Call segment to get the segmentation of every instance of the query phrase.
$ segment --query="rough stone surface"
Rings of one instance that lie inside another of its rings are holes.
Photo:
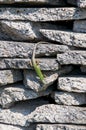
[[[22,84],[12,84],[14,85],[7,86],[0,89],[0,105],[4,108],[8,108],[12,106],[13,106],[14,103],[20,101],[24,101],[37,98],[42,96],[46,96],[50,94],[52,92],[52,88],[48,88],[46,91],[38,93],[35,92],[30,89],[25,89],[25,86]]]
[[[0,130],[34,130],[34,125],[33,128],[31,127],[20,127],[11,125],[3,124],[5,123],[1,124],[0,125]]]
[[[75,5],[76,5],[81,8],[86,8],[86,0],[67,0],[68,2],[69,3]]]
[[[62,20],[60,21],[67,20],[71,20],[82,19],[86,19],[86,9],[70,8],[0,8],[0,19],[2,20],[6,19],[4,20],[27,20],[36,22],[37,21],[57,21],[58,19],[58,21]]]
[[[52,94],[52,96],[55,100],[56,103],[62,105],[85,105],[86,103],[86,93],[76,93],[62,92],[57,92],[59,91],[55,92]]]
[[[86,65],[86,51],[68,51],[62,54],[57,54],[57,61],[62,65],[74,64],[75,65]]]
[[[40,31],[42,34],[44,36],[50,40],[51,40],[62,43],[63,44],[69,45],[70,46],[81,47],[86,48],[86,43],[85,45],[86,41],[86,34],[78,33],[67,31],[52,30],[47,30],[43,29],[45,30],[41,29]]]
[[[0,62],[0,69],[33,69],[33,67],[31,65],[31,59],[21,59],[15,58],[17,59],[11,59],[7,58],[5,59],[1,59]],[[38,58],[37,60],[38,60],[41,70],[58,70],[59,68],[59,66],[56,60],[57,59],[52,58],[48,59],[50,58],[40,58],[42,59]]]
[[[81,92],[86,93],[86,77],[84,76],[78,76],[74,77],[76,76],[70,77],[71,76],[67,77],[59,77],[58,82],[58,89],[70,92]]]
[[[78,32],[86,33],[86,20],[79,20],[81,21],[77,20],[79,21],[74,21],[73,30],[73,31]]]
[[[38,107],[29,115],[28,116],[28,123],[33,122],[42,123],[46,123],[44,122],[49,123],[64,123],[79,124],[84,124],[85,126],[86,122],[86,109],[85,107],[81,108],[83,107],[78,107],[68,106],[62,105],[48,104],[50,105],[45,105]]]
[[[0,57],[4,58],[2,57],[21,58],[31,58],[34,47],[34,43],[18,42],[4,41],[0,41]],[[36,56],[56,56],[57,53],[62,53],[69,50],[69,48],[67,46],[63,45],[60,46],[60,45],[49,43],[50,44],[46,43],[48,44],[39,44],[36,51]]]
[[[58,78],[59,75],[66,74],[72,71],[72,66],[66,66],[68,67],[63,67],[63,68],[57,71],[43,71],[43,73],[46,77],[44,78],[46,78],[48,83],[47,84],[45,87],[43,83],[42,84],[36,73],[34,73],[36,72],[31,70],[27,71],[29,70],[24,70],[24,83],[26,87],[38,92],[38,91],[42,91],[46,89],[48,86],[52,85],[54,81]]]
[[[71,125],[59,124],[38,124],[36,128],[36,130],[85,130],[86,128],[86,126],[82,126],[78,125],[80,126],[75,125]]]
[[[9,109],[0,109],[0,123],[9,124],[9,125],[24,126],[29,126],[29,124],[27,124],[28,115],[27,117],[27,115],[31,114],[31,112],[35,110],[35,108],[44,104],[47,104],[49,102],[47,101],[46,101],[38,99],[38,100],[23,102],[16,104],[13,108]]]
[[[19,70],[0,70],[0,86],[7,85],[8,84],[15,83],[15,82],[23,80],[23,75],[21,71]]]
[[[7,21],[4,20],[0,21],[0,33],[3,35],[0,35],[0,39],[5,40],[3,39],[7,40],[11,39],[9,40],[22,41],[35,41],[42,40],[40,41],[44,40],[43,36],[40,34],[39,30],[42,29],[62,29],[62,28],[66,29],[68,27],[64,26],[59,26],[61,25],[56,26],[56,24],[52,23],[54,24],[48,23],[43,23],[37,22],[39,23],[35,22],[37,23],[26,21]]]
[[[33,4],[31,3],[36,4],[43,4],[54,5],[58,5],[56,6],[60,5],[58,6],[65,5],[65,2],[62,0],[54,0],[56,1],[50,0],[0,0],[0,3],[10,4],[17,3],[17,2],[20,3],[27,3],[31,4],[29,3]]]

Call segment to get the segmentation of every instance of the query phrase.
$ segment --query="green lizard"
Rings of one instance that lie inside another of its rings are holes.
[[[42,72],[39,65],[37,63],[35,57],[36,49],[38,45],[42,43],[42,44],[47,43],[49,42],[41,42],[43,41],[39,42],[35,44],[32,56],[32,64],[36,73],[40,79],[43,84],[46,84],[44,80],[45,77]]]

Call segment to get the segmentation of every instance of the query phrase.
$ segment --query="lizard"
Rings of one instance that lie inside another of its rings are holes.
[[[39,65],[38,64],[35,58],[36,50],[37,46],[40,44],[44,44],[48,43],[49,44],[48,42],[43,42],[41,41],[35,44],[33,52],[31,61],[32,65],[33,66],[35,71],[37,75],[40,79],[43,84],[46,84],[44,78],[45,80],[45,77],[42,72]]]

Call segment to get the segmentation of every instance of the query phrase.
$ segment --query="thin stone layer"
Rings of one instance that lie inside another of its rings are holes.
[[[86,77],[84,76],[79,76],[81,75],[78,76],[74,77],[76,76],[69,77],[71,76],[67,77],[69,76],[65,77],[59,77],[58,82],[58,87],[56,87],[60,90],[71,92],[79,92],[86,93]]]
[[[14,83],[20,81],[24,80],[23,79],[23,75],[21,71],[22,70],[0,70],[0,86],[1,86]]]
[[[57,91],[53,93],[52,96],[56,103],[62,105],[75,105],[73,106],[77,105],[75,106],[80,105],[85,105],[86,103],[86,93],[75,93],[63,92],[59,92]]]
[[[49,38],[47,39],[52,40],[58,42],[59,42],[66,45],[76,47],[86,48],[86,43],[85,45],[86,41],[86,34],[84,33],[77,33],[65,30],[66,31],[54,30],[49,30],[41,29],[40,31],[44,37]]]
[[[37,22],[40,21],[59,21],[70,20],[85,19],[86,19],[86,9],[72,8],[1,8],[0,11],[0,19],[2,20],[6,19],[4,20],[25,20]]]
[[[81,8],[86,8],[86,0],[67,0],[67,2],[73,5],[76,5]]]
[[[38,107],[29,115],[28,116],[28,123],[46,123],[44,122],[49,123],[59,123],[63,124],[61,123],[67,124],[65,123],[72,124],[81,124],[85,125],[86,123],[86,107],[78,107],[68,106],[62,105],[48,104],[50,105],[45,105]]]
[[[77,51],[73,50],[75,51],[68,51],[62,54],[57,54],[57,61],[62,65],[66,65],[70,64],[77,65],[86,65],[86,51]]]

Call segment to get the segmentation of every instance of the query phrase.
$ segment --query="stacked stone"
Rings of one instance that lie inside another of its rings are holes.
[[[86,1],[84,0],[36,0],[0,0],[0,63],[0,124],[0,130],[58,130],[85,130],[86,128],[86,66],[86,25],[85,27],[86,19]],[[31,65],[31,59],[34,47],[35,44],[40,41],[48,42],[44,44],[39,44],[36,51],[36,57],[38,61],[43,74],[47,76],[49,83],[46,90],[42,90],[43,85],[39,79],[35,71]]]

